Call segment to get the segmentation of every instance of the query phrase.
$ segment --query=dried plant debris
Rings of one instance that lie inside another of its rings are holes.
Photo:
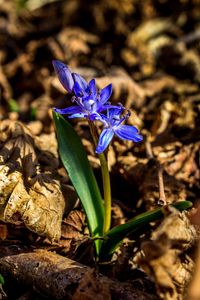
[[[56,254],[43,250],[37,250],[39,251],[9,256],[0,259],[0,271],[3,275],[8,276],[27,286],[32,286],[35,290],[43,295],[57,299],[74,299],[73,294],[76,299],[93,299],[96,292],[95,299],[98,293],[98,299],[102,299],[137,300],[137,299],[146,300],[151,300],[158,299],[157,296],[152,295],[144,290],[138,288],[131,284],[119,282],[108,278],[97,273],[89,267],[78,263],[74,261]]]
[[[51,240],[56,240],[60,238],[61,232],[61,223],[66,201],[64,200],[59,182],[50,176],[50,174],[41,172],[40,167],[38,163],[33,136],[27,128],[20,122],[2,121],[0,125],[1,135],[1,140],[0,157],[1,161],[0,172],[1,199],[0,206],[0,217],[4,222],[8,222],[16,224],[24,223],[26,227],[40,235],[47,237]]]
[[[102,88],[112,82],[113,86],[114,96],[114,100],[120,99],[122,95],[125,99],[122,98],[121,102],[128,108],[130,108],[132,104],[133,105],[137,107],[141,107],[144,102],[145,95],[145,91],[131,78],[123,68],[118,68],[114,67],[109,70],[109,72],[103,77],[97,78],[97,84]],[[126,95],[126,97],[124,96],[123,95]]]
[[[138,159],[131,155],[129,156],[123,156],[119,157],[118,167],[122,176],[124,177],[129,184],[136,186],[132,193],[135,193],[135,188],[139,192],[140,198],[137,204],[138,209],[144,203],[147,210],[158,207],[159,200],[159,192],[158,169],[158,165],[156,161],[152,159]],[[193,194],[187,189],[185,183],[181,182],[164,170],[163,175],[164,187],[164,191],[166,195],[166,199],[169,204],[173,203],[177,201],[187,199],[187,195],[193,196]]]
[[[159,296],[163,299],[179,300],[184,298],[185,289],[191,278],[194,266],[194,262],[186,252],[194,243],[197,238],[197,233],[194,227],[190,222],[185,213],[180,213],[174,209],[164,220],[158,228],[153,232],[151,241],[142,242],[142,252],[138,261],[139,265],[154,279],[157,286]]]
[[[189,285],[187,293],[187,298],[188,300],[192,300],[199,299],[200,297],[199,281],[200,279],[200,240],[198,240],[198,241],[195,253],[195,265],[193,277]],[[200,204],[199,199],[196,204],[196,207],[192,209],[189,215],[190,220],[192,224],[196,227],[197,231],[200,232]]]
[[[89,265],[93,264],[92,255],[92,241],[88,237],[87,221],[79,204],[74,210],[74,203],[78,203],[76,194],[64,169],[60,165],[55,134],[51,112],[52,107],[66,107],[69,103],[69,98],[57,79],[51,63],[52,59],[62,60],[75,72],[79,73],[88,80],[95,78],[99,88],[113,83],[112,103],[120,102],[130,110],[131,116],[127,124],[136,126],[151,145],[152,149],[152,157],[147,156],[145,142],[139,145],[115,139],[108,151],[109,165],[111,175],[113,198],[118,198],[113,206],[112,225],[116,225],[141,212],[158,207],[159,193],[158,164],[162,165],[164,189],[167,202],[171,203],[181,200],[190,200],[196,202],[199,198],[199,179],[200,91],[199,93],[200,61],[199,0],[149,0],[145,1],[131,0],[90,1],[87,6],[82,0],[55,1],[15,0],[0,1],[0,182],[0,229],[1,253],[11,255],[12,246],[25,252],[24,240],[35,241],[44,247],[50,242],[46,239],[38,238],[38,234],[55,241],[61,236],[60,241],[50,246],[58,252]],[[174,216],[175,227],[161,231],[160,227],[152,237],[152,241],[143,246],[144,252],[148,252],[149,258],[143,257],[145,271],[155,278],[161,297],[168,299],[182,296],[184,288],[174,269],[179,269],[184,278],[189,278],[192,262],[186,254],[186,247],[194,256],[194,251],[189,245],[193,238],[188,235],[187,242],[173,241],[185,230],[190,233],[188,224],[177,225],[183,217]],[[156,296],[138,293],[129,286],[130,294],[115,292],[118,282],[112,290],[108,289],[105,282],[105,292],[99,293],[97,274],[91,268],[80,280],[74,293],[75,298],[100,297],[118,299],[155,299]],[[98,181],[101,185],[99,162],[92,145],[87,124],[81,121],[78,125],[73,119],[77,131],[81,138]],[[122,250],[112,274],[115,278],[120,278],[127,266],[127,252],[132,249],[129,241],[126,251]],[[130,283],[146,291],[146,282],[137,277],[137,282]],[[25,299],[37,297],[31,289],[24,292]],[[196,227],[199,222],[199,208],[193,218]],[[136,248],[140,249],[141,239],[136,239]],[[151,235],[151,230],[147,230],[145,237]],[[163,224],[173,217],[168,216]]]
[[[62,224],[62,232],[61,239],[59,243],[62,246],[64,246],[64,252],[71,256],[72,257],[74,256],[77,249],[87,238],[88,240],[88,235],[84,235],[84,230],[86,226],[86,222],[85,215],[82,211],[78,210],[72,210],[67,217],[63,219]]]
[[[179,142],[175,142],[161,147],[154,147],[154,153],[162,164],[169,175],[173,176],[177,179],[189,183],[190,187],[194,185],[198,186],[200,178],[200,171],[198,165],[197,159],[196,158],[198,154],[200,143],[193,143],[189,145],[184,145]]]

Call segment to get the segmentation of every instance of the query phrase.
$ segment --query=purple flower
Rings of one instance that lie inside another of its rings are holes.
[[[100,112],[109,108],[114,107],[107,102],[111,95],[112,91],[112,84],[110,84],[101,90],[97,90],[96,86],[95,79],[93,79],[88,83],[79,74],[73,73],[70,70],[65,64],[61,62],[56,60],[57,61],[53,61],[53,65],[56,72],[61,83],[66,90],[73,93],[75,97],[72,97],[72,102],[74,102],[78,105],[74,105],[63,109],[54,108],[55,111],[60,114],[66,114],[70,115],[69,118],[77,118],[75,117],[87,118],[93,120],[101,119]]]
[[[57,60],[53,60],[52,63],[55,71],[60,81],[63,86],[68,92],[72,92],[74,85],[74,80],[72,76],[72,74],[69,68],[63,63]]]
[[[107,116],[105,116],[101,115],[102,119],[102,121],[104,124],[104,128],[101,133],[99,139],[98,144],[96,148],[96,153],[100,154],[101,153],[106,149],[114,136],[115,135],[119,137],[120,139],[125,140],[130,140],[134,142],[139,142],[144,138],[138,133],[138,129],[136,127],[128,125],[122,125],[122,122],[126,120],[130,115],[129,111],[126,115],[125,115],[121,117],[122,112],[126,109],[122,106],[117,106],[119,107],[114,107],[107,110]]]

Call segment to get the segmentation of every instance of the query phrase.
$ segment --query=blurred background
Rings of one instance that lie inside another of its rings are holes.
[[[121,102],[132,114],[128,121],[130,125],[136,125],[144,137],[144,143],[137,144],[116,140],[109,149],[108,153],[113,191],[113,226],[121,223],[141,212],[157,207],[159,198],[156,160],[162,165],[165,191],[168,204],[181,200],[190,200],[195,203],[199,200],[200,176],[199,168],[200,102],[200,0],[92,0],[88,1],[78,0],[0,0],[0,120],[6,120],[4,128],[18,120],[30,128],[38,152],[37,140],[38,136],[41,143],[39,149],[43,151],[38,156],[41,172],[48,172],[65,184],[70,182],[59,161],[51,111],[52,107],[62,108],[70,105],[70,99],[56,77],[52,64],[53,59],[61,60],[68,65],[74,72],[78,72],[88,80],[95,78],[100,89],[110,83],[114,85],[111,99],[113,103]],[[165,272],[166,278],[170,277],[168,289],[160,281],[160,275],[153,277],[164,299],[181,299],[194,269],[185,264],[188,258],[185,248],[179,246],[185,239],[194,259],[196,249],[190,247],[195,240],[185,234],[175,246],[171,241],[167,254],[173,254],[178,261],[177,265],[170,262]],[[86,122],[73,120],[85,146],[91,163],[100,182],[99,162],[94,152]],[[69,257],[77,259],[74,248],[69,245],[77,233],[68,229],[68,221],[64,220],[60,244]],[[12,229],[11,243],[13,238],[24,241],[24,233],[16,237],[16,225]],[[199,226],[199,208],[191,219]],[[4,145],[5,140],[10,138],[10,134],[0,136],[0,146]],[[151,276],[152,265],[146,261],[146,272]],[[196,272],[195,287],[199,291],[199,276]],[[182,227],[189,229],[181,224],[176,230],[178,237]],[[80,228],[86,226],[84,217],[82,218]],[[29,243],[34,240],[27,229]],[[173,240],[176,233],[172,224],[172,239]],[[11,135],[15,143],[15,126]],[[7,230],[2,240],[9,237]],[[117,274],[124,276],[124,269]],[[163,261],[167,265],[165,256],[162,256]],[[179,266],[182,271],[177,275]],[[69,238],[70,230],[74,233]],[[133,256],[133,249],[128,253]],[[159,247],[164,243],[158,241]],[[178,260],[182,255],[182,261]]]
[[[55,76],[51,62],[53,58],[62,60],[74,70],[79,72],[87,78],[96,77],[98,85],[101,87],[108,83],[113,82],[114,92],[113,101],[121,101],[129,108],[139,110],[164,90],[172,88],[174,84],[172,77],[163,77],[163,74],[171,75],[178,80],[187,80],[187,85],[174,94],[186,93],[196,94],[196,86],[200,81],[200,0],[148,0],[144,1],[134,0],[108,0],[95,1],[67,0],[63,1],[27,0],[6,1],[0,0],[0,91],[1,103],[0,114],[2,118],[9,113],[11,118],[16,118],[26,122],[36,120],[41,122],[40,129],[48,132],[51,128],[48,113],[48,109],[53,106],[62,106],[66,103],[62,100],[65,93]],[[145,125],[152,126],[152,114],[145,118]],[[160,98],[155,101],[158,106],[165,100]],[[151,104],[151,112],[155,105]]]

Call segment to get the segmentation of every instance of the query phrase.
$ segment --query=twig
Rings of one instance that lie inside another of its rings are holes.
[[[155,164],[158,170],[158,177],[159,193],[159,197],[158,204],[159,204],[163,205],[167,207],[167,203],[164,188],[163,172],[163,168],[159,161],[159,160],[156,159],[153,154],[151,143],[147,140],[146,143],[146,149],[147,157],[155,162]]]
[[[164,204],[166,206],[167,204],[165,194],[164,187],[163,172],[163,168],[160,164],[159,162],[158,167],[158,175],[159,191],[159,200],[160,204]]]

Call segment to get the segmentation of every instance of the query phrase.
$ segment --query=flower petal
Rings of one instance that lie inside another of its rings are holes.
[[[109,84],[109,85],[102,89],[100,93],[100,101],[103,105],[110,97],[112,92],[112,84]]]
[[[76,113],[74,114],[73,114],[68,117],[69,119],[76,118],[86,118],[87,116],[87,114],[83,113]]]
[[[114,111],[118,113],[120,112],[121,114],[121,108],[120,110],[118,105],[107,104],[103,105],[101,103],[97,103],[97,111],[100,112],[101,112],[108,109],[117,109]]]
[[[73,89],[76,96],[77,97],[83,97],[84,95],[84,91],[81,86],[80,86],[78,82],[75,82],[74,85]]]
[[[52,63],[55,71],[58,77],[60,82],[63,86],[68,92],[72,92],[74,84],[74,80],[72,76],[72,74],[70,70],[65,64],[60,61],[57,60],[53,60]]]
[[[91,92],[91,94],[95,99],[97,95],[96,84],[95,79],[93,79],[89,82],[88,86],[89,84],[89,88]]]
[[[55,108],[54,107],[54,111],[60,114],[73,114],[82,112],[82,108],[78,106],[71,106],[69,107],[61,109]]]
[[[121,120],[120,119],[120,116],[123,111],[125,108],[123,106],[119,105],[115,106],[114,106],[107,110],[107,116],[110,120],[114,118],[117,119]]]
[[[103,120],[101,115],[95,112],[93,114],[92,112],[89,116],[89,119],[92,121],[98,120],[105,123]]]
[[[88,85],[87,83],[83,77],[76,73],[72,73],[73,78],[75,82],[77,82],[82,90],[86,91],[87,87],[88,89]]]
[[[114,131],[116,135],[120,138],[124,140],[130,140],[135,142],[139,142],[143,140],[143,138],[142,136],[138,134],[138,129],[136,127],[128,125],[122,125],[115,129]]]
[[[96,148],[96,153],[100,154],[101,153],[106,149],[112,139],[114,135],[114,131],[110,128],[105,128],[107,129],[103,129],[102,133],[100,135],[97,147]]]

